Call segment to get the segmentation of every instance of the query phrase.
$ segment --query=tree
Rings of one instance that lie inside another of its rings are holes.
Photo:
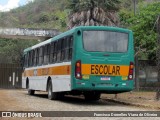
[[[35,41],[36,40],[14,40],[4,39],[0,39],[1,43],[0,41],[0,62],[3,63],[20,63],[21,59],[23,55],[23,51],[24,49],[29,47],[39,42]]]
[[[70,8],[72,12],[77,12],[84,11],[92,9],[96,7],[100,7],[107,12],[109,10],[117,10],[119,9],[119,5],[120,1],[118,0],[67,0],[69,1],[68,4],[69,2],[68,8]]]
[[[93,25],[103,25],[118,26],[119,24],[118,18],[116,12],[119,8],[119,6],[120,0],[86,0],[68,0],[68,7],[71,11],[71,13],[69,17],[69,25],[68,23],[69,28],[70,28],[81,25],[86,25],[84,26]]]
[[[147,59],[154,60],[156,59],[156,48],[157,50],[156,43],[157,37],[156,28],[156,24],[157,18],[160,12],[160,2],[155,2],[151,3],[141,2],[143,3],[139,4],[139,12],[134,16],[132,12],[123,10],[121,11],[120,12],[120,19],[123,26],[127,27],[132,30],[133,30],[134,33],[135,47],[138,48],[139,56],[139,58],[143,59]]]

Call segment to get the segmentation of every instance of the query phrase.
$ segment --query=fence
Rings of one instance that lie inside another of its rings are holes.
[[[2,64],[1,62],[0,67],[0,88],[5,88],[10,89],[17,88],[21,88],[22,80],[22,75],[21,77],[22,73],[22,70],[20,65],[18,64]]]
[[[158,73],[157,66],[155,61],[141,60],[139,60],[138,63],[138,69],[139,73],[138,71],[139,88],[145,90],[158,90],[156,89],[160,88],[160,81],[158,81]]]

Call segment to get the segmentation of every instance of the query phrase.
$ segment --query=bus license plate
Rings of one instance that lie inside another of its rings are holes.
[[[110,77],[101,77],[101,80],[110,80]]]

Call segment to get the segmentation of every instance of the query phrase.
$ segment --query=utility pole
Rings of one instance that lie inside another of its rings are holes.
[[[133,0],[134,6],[134,15],[136,15],[136,3],[137,5],[136,0]]]
[[[139,90],[139,86],[140,88],[139,83],[139,66],[138,62],[139,64],[138,57],[138,53],[135,57],[135,88],[138,92]]]
[[[157,19],[157,35],[158,33],[157,42],[157,46],[158,44],[157,49],[157,65],[158,79],[157,77],[159,83],[160,81],[160,14]],[[156,97],[157,101],[158,100],[160,99],[160,86],[158,86]]]
[[[158,36],[157,39],[158,37],[157,42],[157,46],[158,44],[157,51],[157,62],[158,76],[158,82],[160,82],[160,14],[157,19],[158,19],[157,22],[157,32]]]
[[[139,90],[139,70],[138,59],[138,55],[139,54],[135,55],[135,88],[138,92]],[[136,14],[136,5],[137,3],[136,2],[138,1],[134,0],[133,0],[134,12],[134,17]]]

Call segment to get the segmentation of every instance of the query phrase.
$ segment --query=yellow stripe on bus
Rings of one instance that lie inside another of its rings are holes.
[[[129,66],[119,65],[111,65],[105,64],[107,65],[101,64],[103,65],[99,64],[82,64],[82,75],[101,75],[118,76],[128,76],[129,68]],[[25,70],[23,74],[24,78],[26,75],[27,77],[32,76],[38,76],[55,75],[70,75],[71,71],[71,65],[63,65],[65,66],[60,66],[44,68],[40,68],[29,70]]]
[[[28,76],[26,77],[33,76],[39,76],[54,75],[70,75],[71,71],[71,65],[65,65],[63,66],[50,67],[46,68],[40,68],[29,70],[25,70],[23,74],[24,78],[25,77]]]
[[[113,65],[105,64],[107,65],[101,64],[103,65],[99,64],[82,64],[82,75],[102,75],[117,76],[128,76],[129,68],[129,66],[119,65]]]

